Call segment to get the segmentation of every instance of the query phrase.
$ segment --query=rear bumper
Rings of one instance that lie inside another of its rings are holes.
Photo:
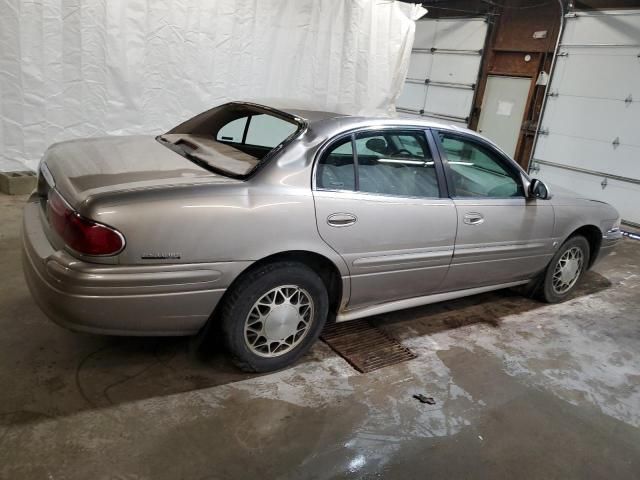
[[[236,277],[251,262],[232,262],[128,266],[92,264],[78,260],[64,251],[55,250],[47,238],[43,228],[39,205],[30,201],[24,208],[23,231],[23,267],[28,286],[35,300],[48,317],[63,327],[82,332],[115,335],[187,335],[195,333],[204,325],[227,288]]]

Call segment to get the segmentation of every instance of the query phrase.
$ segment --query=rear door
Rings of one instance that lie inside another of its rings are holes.
[[[456,230],[456,211],[452,200],[441,196],[444,177],[442,166],[432,155],[433,141],[424,130],[386,128],[378,130],[369,130],[343,135],[333,140],[320,152],[316,162],[314,178],[314,194],[318,229],[322,238],[345,259],[351,273],[351,295],[347,308],[353,308],[423,295],[436,291],[444,279],[452,257]]]
[[[553,207],[548,200],[525,197],[523,178],[516,165],[494,147],[480,138],[462,133],[442,130],[434,135],[439,144],[447,177],[448,189],[457,209],[458,225],[454,256],[446,279],[442,286],[442,290],[455,290],[511,282],[526,279],[545,268],[553,253],[553,243],[552,239],[554,220]]]

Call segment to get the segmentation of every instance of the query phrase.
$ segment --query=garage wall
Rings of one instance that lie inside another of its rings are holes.
[[[531,170],[534,175],[554,184],[612,204],[617,208],[626,222],[640,226],[640,10],[614,10],[599,12],[575,12],[568,15],[541,126],[541,132],[536,143]]]
[[[385,0],[260,0],[218,0],[214,2],[195,2],[188,0],[130,0],[123,2],[96,0],[51,0],[43,2],[5,0],[0,17],[0,169],[9,170],[23,169],[23,163],[33,168],[49,144],[60,140],[108,134],[159,133],[199,112],[230,99],[252,100],[350,113],[393,113],[395,101],[405,78],[414,31],[413,19],[425,12],[420,6]]]
[[[467,126],[473,102],[474,94],[479,73],[488,25],[486,19],[482,18],[446,19],[426,19],[416,22],[416,33],[406,82],[397,103],[398,112],[403,116],[420,116]]]

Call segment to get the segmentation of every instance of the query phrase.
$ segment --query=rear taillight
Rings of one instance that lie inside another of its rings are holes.
[[[113,255],[118,253],[124,248],[124,239],[122,235],[112,228],[83,217],[74,210],[68,204],[57,191],[52,189],[49,193],[47,204],[47,216],[52,227],[70,248],[82,254],[89,255]]]

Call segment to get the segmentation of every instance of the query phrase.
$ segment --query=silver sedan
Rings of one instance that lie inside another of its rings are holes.
[[[40,164],[38,187],[26,205],[24,215],[24,271],[32,293],[44,312],[59,324],[77,331],[121,335],[187,335],[199,333],[210,321],[220,325],[229,352],[243,370],[267,371],[286,367],[304,354],[318,337],[327,320],[339,322],[508,287],[523,286],[523,291],[548,302],[560,302],[571,293],[584,271],[609,252],[621,236],[618,212],[606,203],[553,192],[542,182],[531,178],[494,144],[470,130],[419,120],[355,117],[315,111],[279,110],[251,103],[233,102],[209,110],[156,137],[137,136],[83,139],[50,146]]]

